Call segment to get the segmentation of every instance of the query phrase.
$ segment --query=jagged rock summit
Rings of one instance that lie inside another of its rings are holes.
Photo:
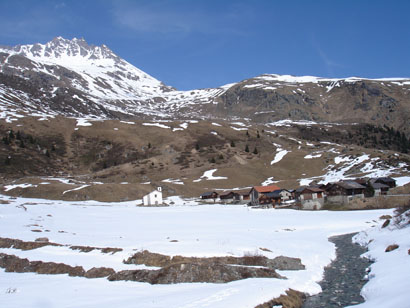
[[[53,59],[60,59],[64,57],[82,57],[90,60],[103,59],[113,59],[117,61],[122,60],[117,56],[105,45],[99,46],[89,45],[83,38],[79,39],[75,38],[71,40],[65,39],[61,37],[56,37],[51,41],[43,45],[38,43],[31,45],[19,45],[12,47],[2,47],[30,58],[46,58],[53,62]]]
[[[208,103],[216,96],[223,92],[224,88],[187,91],[178,91],[137,68],[115,54],[106,45],[98,46],[90,45],[83,39],[66,40],[60,36],[45,44],[19,45],[12,47],[0,47],[0,98],[7,108],[2,108],[2,112],[18,111],[32,114],[61,115],[73,117],[84,117],[117,118],[135,116],[148,117],[152,116],[163,117],[173,115],[186,105]]]

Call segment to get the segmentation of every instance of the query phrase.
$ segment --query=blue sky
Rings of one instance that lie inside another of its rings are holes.
[[[26,1],[0,0],[0,45],[13,45],[39,42],[44,44],[57,36],[85,38],[89,44],[105,44],[121,57],[151,75],[167,84],[183,90],[218,86],[267,73],[299,75],[311,75],[325,77],[346,77],[355,76],[371,78],[388,77],[410,77],[410,1],[388,0],[384,1],[374,0],[307,0],[303,1],[289,0],[220,1],[210,0],[153,0],[149,1],[113,0],[65,0],[61,1],[41,0]]]

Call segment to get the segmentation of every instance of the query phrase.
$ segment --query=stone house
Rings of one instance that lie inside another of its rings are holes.
[[[365,197],[364,192],[365,194],[366,187],[352,180],[345,180],[338,182],[334,183],[330,183],[326,185],[326,202],[333,204],[340,204],[344,205],[349,203],[352,199],[359,198],[363,199]]]
[[[300,207],[301,209],[312,210],[318,210],[322,208],[324,204],[325,193],[323,189],[315,187],[301,187],[296,190],[296,195],[297,203]]]

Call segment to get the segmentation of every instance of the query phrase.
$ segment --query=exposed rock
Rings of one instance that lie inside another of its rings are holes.
[[[112,247],[101,248],[89,246],[70,246],[70,249],[74,250],[78,250],[82,252],[89,252],[95,250],[99,250],[103,253],[109,253],[114,254],[123,250],[122,248],[110,248]]]
[[[147,266],[154,266],[161,267],[169,265],[171,262],[171,258],[168,256],[156,253],[152,253],[146,250],[145,250],[135,254],[131,257],[124,261],[125,264],[143,264]]]
[[[392,216],[390,215],[383,215],[378,218],[384,220],[391,219],[392,219]]]
[[[44,242],[48,243],[49,241],[50,240],[46,237],[43,237],[35,239],[35,242]]]
[[[57,243],[49,242],[49,238],[45,237],[37,238],[34,242],[18,240],[19,239],[1,238],[0,236],[0,248],[13,248],[23,250],[30,250],[40,248],[44,246],[65,246]],[[99,250],[103,253],[109,253],[114,254],[123,250],[122,248],[114,248],[110,247],[102,248],[87,246],[68,246],[73,250],[79,250],[82,252],[89,252],[95,250]]]
[[[0,253],[0,267],[4,268],[6,272],[35,272],[39,274],[67,274],[70,276],[77,276],[82,277],[85,273],[84,269],[80,266],[72,267],[72,266],[60,263],[49,262],[35,261],[30,261],[27,259],[22,259],[16,256]]]
[[[385,250],[385,252],[389,252],[397,249],[398,247],[399,249],[399,245],[395,244],[391,244],[393,245],[389,245]]]
[[[45,239],[49,240],[46,238],[40,238],[33,242],[18,240],[19,239],[1,238],[0,236],[0,248],[13,248],[23,250],[30,250],[39,248],[45,246],[63,246],[60,244],[54,243],[46,241],[37,241],[40,239]]]
[[[128,280],[143,282],[147,282],[151,284],[167,284],[193,282],[224,283],[237,280],[249,278],[285,278],[277,274],[274,269],[239,266],[234,266],[219,264],[215,264],[206,262],[201,264],[197,263],[179,264],[175,264],[156,270],[127,270],[118,272],[108,277],[109,281]]]
[[[82,252],[89,252],[94,250],[95,248],[96,247],[84,246],[70,246],[70,249],[74,250],[78,250]]]
[[[117,252],[119,252],[123,250],[122,248],[114,248],[109,247],[105,248],[97,248],[101,250],[101,252],[105,253],[109,253],[114,254]]]
[[[303,293],[292,289],[290,289],[286,291],[286,295],[281,295],[280,297],[276,298],[264,303],[257,306],[254,308],[269,308],[280,305],[284,308],[298,308],[302,307],[303,303],[307,296]]]
[[[220,257],[202,258],[178,256],[171,257],[156,253],[152,253],[146,250],[135,254],[123,262],[127,264],[143,264],[147,266],[152,266],[163,267],[178,264],[196,263],[200,264],[204,263],[217,264],[244,265],[245,266],[261,266],[281,270],[302,270],[306,267],[302,264],[300,259],[282,256],[271,259],[261,255],[249,255],[242,257],[234,257],[230,256],[226,257]]]
[[[84,276],[87,278],[98,278],[107,277],[111,275],[115,274],[115,272],[112,268],[100,267],[98,268],[94,267],[92,268],[86,272]]]
[[[383,228],[387,227],[390,223],[390,219],[389,219],[385,220],[385,221],[382,226],[382,228]]]

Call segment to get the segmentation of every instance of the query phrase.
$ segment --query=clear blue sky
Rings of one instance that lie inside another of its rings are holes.
[[[303,1],[289,0],[220,1],[208,0],[153,0],[147,1],[115,0],[64,0],[60,1],[44,0],[0,0],[0,45],[13,45],[39,42],[44,44],[57,36],[85,38],[88,43],[98,45],[105,44],[117,54],[134,65],[167,84],[182,89],[213,87],[253,77],[263,73],[341,77],[357,76],[370,78],[387,77],[410,77],[410,1],[388,0],[307,0]]]

